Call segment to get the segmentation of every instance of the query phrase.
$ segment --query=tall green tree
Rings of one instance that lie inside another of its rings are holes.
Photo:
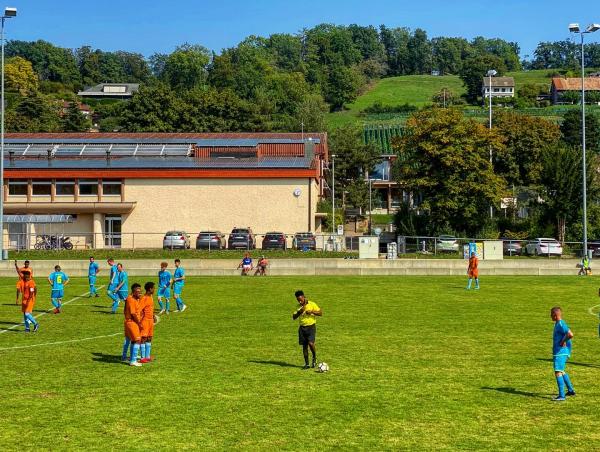
[[[569,146],[576,147],[581,147],[582,139],[582,119],[580,110],[569,110],[565,115],[560,127],[563,139]],[[593,112],[586,112],[586,150],[600,155],[600,116]]]
[[[166,82],[174,89],[179,91],[187,89],[192,89],[201,86],[206,82],[207,76],[207,69],[210,62],[211,54],[205,47],[198,45],[191,45],[186,43],[178,48],[172,53],[166,59],[162,73],[162,78]]]
[[[22,96],[37,91],[39,87],[39,80],[37,75],[33,69],[31,62],[21,57],[13,57],[8,59],[5,64],[5,81],[7,91],[14,91],[19,92]]]
[[[460,233],[474,234],[479,231],[489,215],[489,205],[498,206],[505,192],[506,182],[503,178],[495,173],[489,161],[489,148],[495,153],[502,153],[504,146],[500,136],[475,120],[464,118],[461,112],[454,109],[432,109],[415,113],[407,122],[407,133],[394,142],[393,147],[399,156],[392,170],[398,183],[410,190],[423,201],[420,207],[426,213],[430,227],[428,233],[436,234],[449,228]]]
[[[85,132],[90,130],[91,122],[80,110],[77,102],[70,102],[66,112],[64,115],[62,123],[62,131],[67,132]]]
[[[494,55],[487,55],[477,54],[465,59],[459,75],[467,91],[467,100],[472,103],[477,102],[478,97],[482,95],[483,78],[489,70],[493,69],[497,71],[497,75],[500,76],[506,71],[506,67],[502,59]]]
[[[62,131],[62,122],[60,116],[60,109],[58,104],[47,97],[38,93],[34,93],[20,99],[14,110],[7,111],[6,122],[6,129],[10,132],[58,132]]]

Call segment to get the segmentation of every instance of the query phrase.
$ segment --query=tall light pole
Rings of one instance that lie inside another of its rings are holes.
[[[581,39],[581,80],[582,84],[581,89],[581,105],[582,127],[582,168],[583,172],[582,183],[583,209],[583,247],[582,256],[586,256],[588,252],[587,227],[587,185],[586,150],[586,126],[585,121],[586,117],[585,108],[585,68],[584,35],[595,32],[600,29],[600,24],[592,24],[587,27],[585,31],[581,30],[578,23],[573,23],[568,26],[570,32],[579,34]]]
[[[335,234],[336,221],[335,218],[335,159],[336,155],[332,153],[332,234]]]
[[[487,75],[489,79],[489,90],[488,94],[489,102],[489,129],[491,132],[492,126],[492,95],[493,91],[492,86],[492,77],[498,74],[496,70],[490,69],[492,70],[488,70]],[[489,151],[489,156],[490,164],[493,170],[493,162],[492,147],[490,144]],[[493,205],[490,205],[490,218],[493,218]]]
[[[1,76],[0,99],[1,106],[0,107],[0,193],[0,260],[4,260],[5,256],[4,245],[4,225],[3,221],[4,207],[4,136],[5,112],[5,101],[4,78],[4,59],[5,37],[4,27],[6,19],[16,17],[17,13],[16,8],[10,7],[6,7],[4,13],[1,18],[1,29],[0,33],[1,47]]]

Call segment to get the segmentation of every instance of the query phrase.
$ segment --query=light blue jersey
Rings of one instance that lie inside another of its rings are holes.
[[[571,339],[567,339],[567,335],[569,328],[565,321],[561,319],[555,323],[553,334],[553,356],[565,356],[569,357],[571,354],[572,343]],[[562,342],[566,342],[564,346],[561,345]]]
[[[174,285],[179,285],[183,286],[185,284],[185,280],[183,279],[178,280],[178,278],[182,278],[185,274],[184,270],[181,266],[177,268],[176,269],[173,276],[174,276]]]
[[[116,264],[112,265],[110,269],[109,282],[108,290],[114,290],[118,284],[117,276],[118,274],[118,268]]]
[[[128,293],[129,290],[128,285],[128,276],[127,272],[123,270],[124,271],[119,271],[117,275],[117,282],[116,286],[120,286],[119,290],[119,294],[124,293],[122,292]]]
[[[57,272],[55,271],[49,275],[49,278],[52,284],[52,291],[63,291],[65,282],[69,280],[68,276],[63,272],[61,271]]]
[[[170,285],[172,277],[170,272],[166,270],[160,270],[158,273],[159,284],[159,288],[165,289],[170,287]]]
[[[88,277],[96,277],[99,267],[97,263],[95,262],[90,262],[88,272]]]

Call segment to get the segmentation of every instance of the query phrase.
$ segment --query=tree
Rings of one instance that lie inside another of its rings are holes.
[[[388,75],[394,76],[408,74],[410,69],[408,65],[409,59],[408,42],[410,38],[410,30],[406,28],[399,28],[389,29],[384,25],[380,25],[380,39],[384,47],[389,71]]]
[[[377,162],[381,159],[380,153],[373,143],[367,144],[363,142],[361,129],[353,125],[345,125],[336,129],[330,134],[329,141],[329,152],[331,155],[335,154],[335,180],[336,186],[340,189],[339,193],[343,193],[353,182],[366,179],[368,173],[372,171]]]
[[[298,107],[295,120],[296,127],[290,130],[298,131],[298,127],[297,124],[304,124],[304,132],[321,132],[326,130],[325,115],[328,111],[328,107],[320,94],[310,94],[303,98]]]
[[[134,132],[176,132],[180,131],[180,115],[185,109],[185,105],[179,96],[167,86],[163,84],[158,84],[155,86],[141,86],[139,91],[133,95],[132,99],[127,103],[123,110],[122,115],[123,119],[122,123],[123,131]]]
[[[432,101],[436,107],[449,107],[454,105],[460,103],[461,99],[451,90],[447,88],[442,88],[441,90],[432,96]]]
[[[357,98],[360,90],[365,82],[361,73],[355,68],[350,68],[343,66],[335,66],[330,69],[330,73],[323,89],[325,99],[331,106],[331,110],[341,110],[345,104],[351,102]]]
[[[499,57],[492,55],[485,55],[477,54],[466,59],[460,72],[460,76],[467,91],[467,100],[472,103],[476,102],[478,97],[482,94],[483,77],[487,74],[488,70],[493,69],[497,71],[497,75],[501,75],[506,71],[506,67],[504,63]]]
[[[431,72],[433,62],[431,46],[425,31],[419,28],[418,27],[410,37],[407,44],[410,72],[413,74],[425,74]]]
[[[80,111],[79,106],[77,102],[70,102],[66,112],[63,118],[62,125],[62,131],[67,132],[84,132],[89,131],[91,123],[89,119]]]
[[[6,89],[9,91],[17,91],[22,95],[26,95],[37,91],[39,87],[39,80],[37,75],[34,71],[31,63],[25,59],[20,57],[13,57],[8,59],[7,60],[5,66],[5,77]]]
[[[211,54],[206,48],[199,45],[191,45],[187,43],[179,47],[166,58],[162,75],[163,80],[169,84],[175,90],[179,90],[191,89],[202,85],[206,82],[207,74],[207,68],[210,62]]]
[[[573,147],[581,147],[582,137],[582,123],[581,112],[578,110],[569,110],[564,116],[560,129],[564,142]],[[592,112],[586,112],[586,150],[600,155],[600,116]]]
[[[363,212],[368,209],[369,205],[369,183],[363,179],[359,178],[349,182],[345,189],[347,193],[345,199],[347,203],[355,208],[360,208]]]
[[[407,133],[394,141],[393,148],[399,155],[392,170],[397,182],[423,199],[420,207],[427,216],[430,228],[427,233],[436,234],[448,228],[461,233],[474,234],[484,225],[489,214],[489,205],[497,206],[505,193],[506,181],[494,172],[489,160],[489,148],[496,154],[503,150],[502,138],[495,132],[488,130],[484,125],[474,120],[464,118],[460,111],[453,109],[431,109],[415,113],[407,122]]]
[[[6,129],[10,132],[60,132],[62,127],[58,105],[39,93],[34,93],[21,99],[14,110],[9,111],[6,118]]]
[[[504,40],[496,38],[492,39],[487,39],[480,36],[472,40],[471,44],[476,51],[481,54],[492,55],[496,56],[501,59],[507,70],[512,71],[516,71],[521,70],[521,67],[519,55],[520,49],[518,44],[514,42],[508,42]]]

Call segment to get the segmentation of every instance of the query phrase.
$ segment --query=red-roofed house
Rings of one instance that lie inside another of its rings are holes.
[[[564,97],[565,93],[572,92],[580,93],[582,88],[582,82],[581,78],[564,78],[556,77],[552,79],[551,90],[551,98],[553,104],[565,103]],[[595,92],[600,92],[600,77],[585,77],[585,88],[586,92],[590,91]],[[567,103],[572,103],[572,101],[568,101]]]

